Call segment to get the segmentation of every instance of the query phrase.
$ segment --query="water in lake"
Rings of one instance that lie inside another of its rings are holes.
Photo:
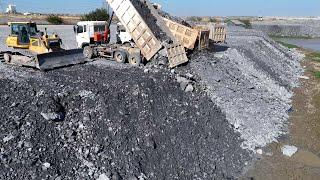
[[[277,39],[277,40],[291,44],[296,45],[305,49],[313,50],[316,51],[320,51],[320,38],[310,39],[303,39],[287,38],[281,38]]]

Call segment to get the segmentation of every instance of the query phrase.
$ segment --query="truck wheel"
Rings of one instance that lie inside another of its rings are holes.
[[[134,66],[139,66],[141,63],[141,58],[140,58],[133,56],[131,57],[129,57],[129,64],[133,65]]]
[[[125,52],[121,51],[116,51],[114,54],[114,58],[116,62],[121,63],[125,63],[127,56]]]
[[[89,58],[87,59],[92,59],[94,55],[94,53],[93,48],[89,46],[85,46],[83,51],[84,57]]]
[[[10,63],[12,57],[11,54],[8,53],[4,53],[3,58],[4,56],[4,60],[6,63]]]

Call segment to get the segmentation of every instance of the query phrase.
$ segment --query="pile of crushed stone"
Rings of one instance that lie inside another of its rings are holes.
[[[218,52],[204,51],[194,54],[188,68],[198,76],[207,92],[215,103],[226,115],[227,120],[234,126],[235,131],[239,132],[244,140],[242,147],[246,149],[254,150],[265,146],[287,132],[286,124],[289,117],[288,113],[292,110],[291,105],[292,89],[299,85],[298,77],[303,73],[300,63],[302,56],[298,53],[283,47],[274,42],[264,35],[259,32],[250,30],[237,30],[235,33],[231,32],[228,38],[228,45],[220,46],[215,47]]]
[[[29,69],[9,66],[0,63],[0,169],[0,179],[110,179],[211,179],[233,179],[242,172],[243,167],[250,159],[250,154],[240,147],[242,141],[239,134],[235,133],[227,121],[224,113],[220,111],[205,93],[196,88],[194,92],[186,93],[180,89],[174,75],[162,70],[145,72],[139,68],[116,66],[109,65],[108,61],[99,60],[93,63],[60,69],[44,73]]]

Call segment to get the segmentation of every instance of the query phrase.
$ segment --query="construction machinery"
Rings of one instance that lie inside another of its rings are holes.
[[[84,56],[89,59],[92,59],[96,57],[102,57],[114,60],[120,63],[128,62],[133,65],[137,66],[142,62],[141,53],[140,49],[136,47],[134,43],[118,43],[110,44],[110,32],[111,34],[110,26],[112,19],[113,15],[109,18],[109,22],[103,21],[84,21],[78,22],[74,29],[76,36],[78,47],[84,49],[83,52]]]
[[[149,61],[161,50],[165,51],[169,61],[169,67],[172,68],[182,64],[188,62],[188,59],[184,48],[180,42],[176,40],[176,39],[165,24],[164,20],[160,16],[157,11],[154,7],[150,2],[146,0],[142,1],[138,0],[107,0],[107,1],[115,14],[128,33],[129,33],[135,43],[135,46],[140,49],[142,55],[145,60]]]
[[[31,67],[36,68],[42,70],[48,70],[60,67],[83,63],[85,62],[85,58],[83,57],[81,49],[65,50],[61,48],[62,41],[58,35],[54,33],[49,35],[45,28],[45,32],[40,32],[37,28],[36,23],[32,22],[9,22],[8,24],[11,30],[10,34],[6,40],[6,45],[9,47],[14,48],[10,51],[1,52],[3,59],[6,63],[21,66]]]

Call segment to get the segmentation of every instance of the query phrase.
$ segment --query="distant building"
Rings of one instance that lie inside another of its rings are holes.
[[[6,10],[6,13],[11,14],[16,14],[17,13],[16,6],[16,5],[9,4]]]
[[[32,14],[28,12],[26,12],[22,14],[25,16],[28,16]]]

